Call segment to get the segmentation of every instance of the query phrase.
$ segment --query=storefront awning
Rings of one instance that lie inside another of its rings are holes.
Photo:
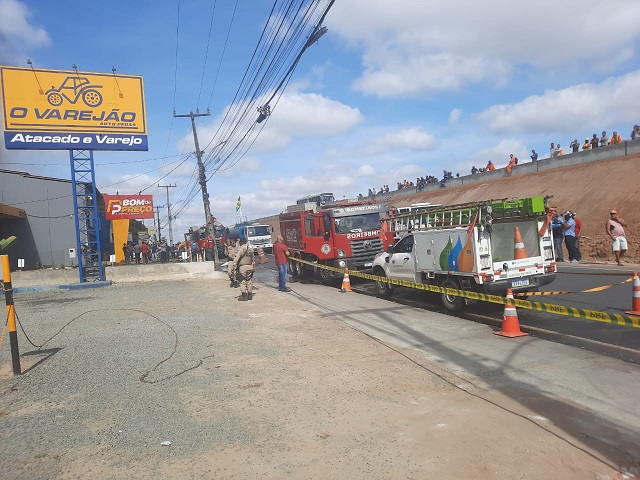
[[[0,220],[11,220],[26,219],[27,217],[26,212],[22,209],[0,203]]]

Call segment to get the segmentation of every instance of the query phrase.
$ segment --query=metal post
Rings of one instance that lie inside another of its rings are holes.
[[[171,184],[167,185],[162,185],[158,184],[159,189],[160,188],[166,188],[167,201],[168,217],[169,239],[169,245],[171,246],[173,245],[172,226],[171,219],[172,221],[171,212],[171,207],[169,197],[169,188],[173,188],[177,186],[175,185],[176,184],[172,185]]]
[[[215,243],[215,232],[210,209],[210,204],[206,181],[205,168],[202,159],[202,151],[200,150],[195,122],[195,117],[206,116],[210,116],[208,111],[204,114],[190,112],[188,115],[176,115],[174,112],[174,117],[189,117],[191,120],[195,146],[195,150],[197,161],[199,177],[203,200],[206,225],[207,237],[211,237],[213,239],[214,259],[214,264],[218,264],[219,262],[217,247]]]
[[[13,374],[16,375],[21,375],[21,369],[16,324],[15,309],[13,301],[13,290],[11,280],[9,255],[1,255],[1,259],[5,297],[10,344],[12,358]]]

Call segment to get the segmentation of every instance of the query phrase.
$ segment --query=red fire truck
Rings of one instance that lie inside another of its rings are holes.
[[[280,231],[293,257],[342,269],[367,270],[371,268],[374,257],[385,250],[393,241],[392,235],[380,235],[381,219],[388,215],[388,206],[384,204],[360,203],[342,203],[322,206],[318,211],[308,210],[283,213],[279,215]],[[289,269],[293,276],[300,276],[310,273],[317,275],[324,284],[331,284],[337,277],[342,278],[343,274],[325,269],[312,267],[290,259]]]

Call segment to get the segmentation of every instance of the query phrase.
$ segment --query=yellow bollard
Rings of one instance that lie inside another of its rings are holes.
[[[0,256],[2,267],[4,288],[7,316],[7,321],[9,333],[11,351],[14,376],[21,374],[21,369],[17,336],[16,327],[15,307],[13,301],[13,290],[11,282],[11,275],[9,257],[8,255],[2,255]]]

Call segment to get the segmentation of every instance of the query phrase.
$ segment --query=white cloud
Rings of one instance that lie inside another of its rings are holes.
[[[25,4],[16,0],[0,0],[0,50],[0,64],[10,64],[23,63],[28,55],[25,51],[34,48],[51,45],[51,40],[47,32],[42,28],[34,26],[30,23],[31,12]]]
[[[423,151],[433,150],[437,144],[436,138],[430,133],[416,127],[406,129],[389,133],[375,140],[372,144],[367,146],[364,150],[365,154],[377,154],[383,152],[402,150]]]
[[[484,81],[500,86],[511,80],[514,73],[533,75],[548,74],[569,75],[580,70],[610,72],[631,58],[640,35],[636,19],[640,17],[640,3],[635,0],[612,0],[595,14],[592,8],[586,8],[583,0],[523,0],[516,5],[506,0],[487,0],[481,4],[471,0],[453,0],[445,3],[405,0],[398,2],[371,0],[363,10],[360,0],[342,0],[333,7],[326,22],[331,32],[344,38],[353,49],[362,50],[364,71],[354,85],[357,90],[381,97],[427,95],[443,91],[455,91]]]
[[[488,80],[495,84],[501,84],[506,77],[510,76],[510,67],[504,62],[492,61],[480,55],[472,56],[466,56],[443,53],[428,55],[421,55],[417,53],[406,58],[393,53],[386,62],[378,54],[372,58],[367,58],[367,68],[363,74],[354,84],[354,89],[366,93],[383,97],[416,96],[426,93],[445,91],[457,91],[470,84]]]
[[[367,176],[371,176],[375,174],[375,170],[372,166],[368,165],[363,165],[359,167],[358,171],[358,175],[362,177]]]
[[[271,152],[280,150],[288,146],[294,137],[328,137],[346,133],[363,121],[364,117],[357,108],[352,107],[318,94],[301,93],[294,90],[284,94],[273,109],[270,117],[251,148],[251,152]],[[209,145],[217,131],[223,115],[198,130],[200,145]],[[193,134],[187,133],[177,142],[181,151],[188,151],[193,148]],[[247,125],[254,121],[252,116]]]
[[[463,113],[463,110],[458,108],[454,108],[450,113],[449,118],[449,124],[456,124],[460,119]]]
[[[607,79],[599,84],[583,84],[559,90],[549,90],[540,95],[532,95],[517,103],[492,106],[478,115],[478,121],[493,133],[534,132],[544,133],[561,132],[573,135],[578,131],[597,129],[620,122],[625,123],[636,122],[638,117],[637,106],[634,100],[640,97],[640,70],[620,77]]]

